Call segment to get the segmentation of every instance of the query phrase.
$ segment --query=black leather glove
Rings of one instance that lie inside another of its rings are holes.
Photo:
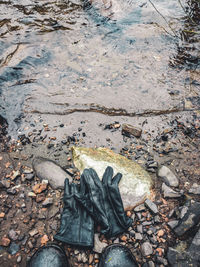
[[[81,183],[80,190],[78,185],[74,184],[69,184],[69,181],[66,177],[65,181],[64,192],[63,202],[64,200],[64,207],[63,212],[61,218],[61,223],[59,232],[54,236],[55,239],[64,242],[68,244],[80,246],[93,247],[94,243],[93,244],[94,234],[94,222],[92,218],[84,208],[80,206],[80,204],[75,198],[75,194],[85,195],[85,187],[83,183]]]
[[[118,187],[119,182],[122,176],[119,172],[112,180],[113,173],[113,169],[111,167],[107,167],[105,174],[104,172],[102,183],[94,169],[85,169],[81,177],[81,182],[85,184],[87,194],[83,195],[76,195],[77,199],[83,206],[93,217],[96,223],[101,226],[101,233],[105,234],[106,236],[111,237],[123,232],[132,224],[132,219],[126,216]]]
[[[93,218],[95,220],[96,224],[101,226],[101,233],[105,234],[109,232],[110,230],[110,226],[109,224],[107,215],[105,210],[104,195],[102,184],[97,174],[94,169],[90,168],[91,169],[84,169],[83,173],[81,176],[80,182],[85,186],[85,194],[76,194],[76,198],[79,203],[84,207]]]
[[[122,173],[117,173],[113,178],[113,169],[109,166],[108,166],[105,171],[102,179],[102,183],[104,194],[104,199],[106,212],[108,219],[110,223],[110,230],[107,235],[108,237],[112,237],[125,231],[132,225],[133,221],[133,220],[126,215],[124,209],[121,197],[118,186],[120,181],[122,177]]]

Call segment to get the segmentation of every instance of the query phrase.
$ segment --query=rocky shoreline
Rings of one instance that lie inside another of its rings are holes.
[[[120,243],[129,247],[142,267],[165,266],[199,266],[198,250],[200,245],[199,241],[200,201],[200,184],[199,180],[200,174],[199,146],[200,128],[200,118],[197,112],[191,113],[185,118],[174,115],[168,122],[168,128],[158,125],[159,131],[155,132],[146,131],[144,126],[150,121],[145,117],[142,124],[132,129],[130,133],[137,133],[137,137],[132,134],[124,134],[125,128],[121,122],[115,121],[99,125],[99,128],[105,132],[105,136],[111,136],[106,138],[109,147],[112,142],[113,133],[120,135],[124,145],[120,149],[120,154],[139,163],[148,171],[155,181],[153,192],[153,198],[146,201],[132,210],[127,210],[127,215],[133,217],[133,224],[126,233],[115,238],[107,239],[96,231],[95,238],[95,246],[93,250],[86,250],[65,245],[65,250],[73,266],[97,266],[102,249],[109,244]],[[0,236],[0,266],[26,266],[26,261],[34,252],[40,246],[53,241],[53,237],[59,228],[60,218],[62,210],[62,201],[63,189],[53,188],[47,180],[42,181],[36,176],[32,166],[33,159],[38,155],[52,160],[62,167],[70,178],[78,184],[81,175],[73,164],[70,146],[78,146],[83,144],[87,133],[82,127],[84,123],[74,133],[61,140],[56,138],[56,131],[43,121],[41,127],[33,126],[27,133],[19,135],[18,140],[12,141],[6,134],[6,123],[2,121],[0,164],[1,169],[0,176],[1,203],[0,220],[1,225]],[[62,131],[66,126],[61,123],[56,127]]]

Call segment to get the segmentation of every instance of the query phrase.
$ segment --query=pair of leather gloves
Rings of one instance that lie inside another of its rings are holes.
[[[68,179],[65,180],[64,193],[63,202],[64,200],[64,207],[61,219],[60,231],[55,235],[54,239],[64,242],[68,244],[80,246],[93,247],[94,243],[94,226],[98,224],[101,228],[101,233],[108,237],[108,238],[113,237],[125,231],[132,223],[132,219],[126,216],[120,194],[118,185],[122,177],[123,176],[119,173],[113,177],[113,169],[107,166],[101,182],[94,169],[85,169],[80,179],[80,186],[74,183],[70,184]]]

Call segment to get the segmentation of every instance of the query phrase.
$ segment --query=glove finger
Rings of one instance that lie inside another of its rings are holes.
[[[89,173],[91,177],[93,180],[94,187],[96,184],[98,187],[102,187],[101,181],[100,180],[95,170],[91,168],[89,169]]]
[[[71,187],[69,183],[69,180],[70,179],[66,178],[64,184],[64,193],[66,196],[71,194]]]
[[[85,182],[86,188],[87,186],[90,190],[90,192],[96,191],[97,188],[101,187],[101,182],[96,172],[96,171],[91,168],[89,169],[85,169],[83,173],[84,179],[83,179]]]
[[[102,182],[103,185],[110,184],[111,184],[112,179],[113,175],[113,168],[109,166],[108,166],[105,171],[103,175]]]
[[[73,182],[71,185],[71,194],[74,194],[76,190],[76,186]]]
[[[120,181],[122,177],[122,174],[121,173],[117,173],[113,178],[112,181],[112,185],[117,186],[118,186]]]
[[[80,194],[83,195],[84,195],[86,191],[86,187],[83,173],[80,178]]]

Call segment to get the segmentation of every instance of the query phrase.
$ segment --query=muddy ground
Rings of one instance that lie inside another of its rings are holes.
[[[143,130],[140,138],[123,136],[120,118],[108,117],[103,124],[101,118],[92,123],[94,134],[95,130],[99,137],[91,138],[91,124],[89,120],[81,121],[79,126],[73,133],[66,130],[70,127],[65,123],[54,120],[54,124],[49,124],[43,117],[34,123],[32,122],[26,134],[19,135],[18,140],[11,140],[6,134],[6,121],[1,121],[0,185],[0,243],[0,266],[26,266],[27,259],[42,245],[54,241],[53,237],[59,228],[60,218],[62,210],[62,190],[53,190],[49,185],[35,195],[31,193],[34,185],[40,182],[32,170],[32,159],[37,156],[42,156],[53,160],[61,165],[66,170],[72,174],[75,181],[79,181],[79,174],[73,165],[70,148],[75,145],[80,146],[105,146],[139,163],[148,170],[155,182],[152,199],[159,209],[159,213],[156,217],[147,209],[139,211],[135,210],[128,212],[128,215],[134,217],[133,227],[126,233],[109,241],[105,237],[99,236],[102,242],[108,244],[119,242],[128,246],[136,257],[141,266],[146,262],[153,262],[154,266],[169,266],[166,255],[168,247],[177,244],[179,240],[167,224],[173,217],[172,211],[183,205],[187,199],[199,200],[199,196],[187,193],[193,183],[200,184],[200,155],[199,151],[200,123],[200,115],[198,111],[194,111],[155,116],[132,118],[130,122],[134,126],[138,126]],[[183,193],[183,197],[178,199],[164,199],[161,190],[161,181],[157,176],[157,164],[169,167],[176,175],[180,182],[179,188]],[[87,250],[72,247],[65,244],[65,250],[73,266],[97,266],[100,254]],[[150,240],[153,245],[153,253],[148,256],[142,256],[141,245],[145,239]],[[142,225],[143,229],[141,233],[142,239],[134,234],[139,232],[138,225]],[[50,198],[52,202],[45,206],[41,203],[45,200]],[[186,237],[186,247],[192,236],[190,232],[190,238]],[[154,233],[150,232],[154,228]]]

